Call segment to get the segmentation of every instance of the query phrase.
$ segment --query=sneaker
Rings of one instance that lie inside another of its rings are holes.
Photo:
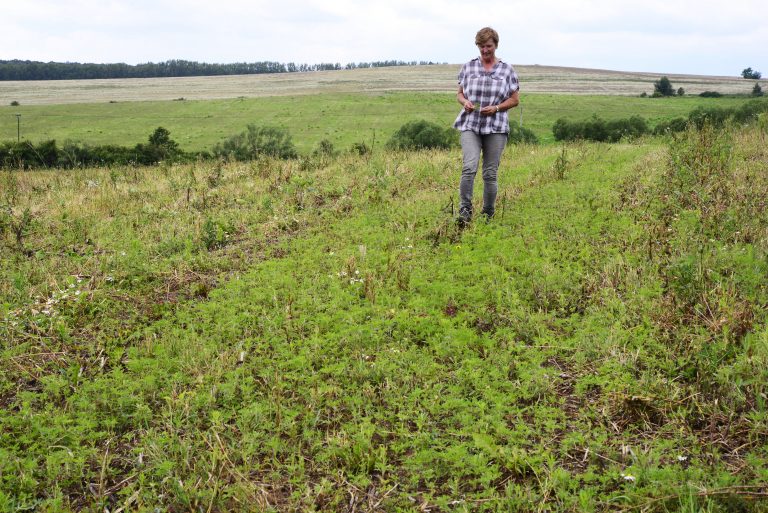
[[[466,227],[471,221],[472,215],[471,211],[467,210],[461,210],[458,217],[456,221],[459,227],[462,228]]]

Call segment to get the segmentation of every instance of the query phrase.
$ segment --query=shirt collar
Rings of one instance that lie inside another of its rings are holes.
[[[473,58],[472,61],[472,62],[476,62],[478,65],[482,66],[482,61],[480,56]],[[503,61],[502,59],[497,57],[496,59],[497,61],[495,65],[501,64]]]

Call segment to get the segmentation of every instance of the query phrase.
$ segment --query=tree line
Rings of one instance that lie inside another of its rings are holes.
[[[0,60],[0,81],[88,79],[145,78],[205,76],[305,72],[396,66],[431,65],[438,63],[423,61],[412,61],[390,60],[342,64],[338,63],[301,64],[267,61],[220,64],[181,60],[171,60],[155,63],[151,62],[133,65],[122,63],[109,63],[45,62],[25,60]]]

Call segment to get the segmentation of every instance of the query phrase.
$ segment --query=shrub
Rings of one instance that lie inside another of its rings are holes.
[[[584,122],[583,127],[582,135],[580,138],[593,141],[603,142],[608,139],[608,132],[605,120],[594,114],[590,119]]]
[[[322,139],[318,144],[311,154],[315,157],[333,157],[338,154],[332,142],[326,139]]]
[[[675,95],[675,91],[668,77],[664,76],[659,80],[654,83],[654,95],[666,97]]]
[[[20,106],[20,102],[19,102],[15,100],[10,102],[10,106]]]
[[[191,159],[194,155],[188,155],[178,148],[177,143],[170,139],[170,132],[159,126],[149,137],[148,144],[139,144],[132,148],[113,145],[92,146],[67,140],[60,149],[54,140],[46,141],[35,144],[28,141],[20,142],[7,142],[0,145],[0,167],[37,168],[41,167],[52,168],[72,168],[92,166],[102,166],[136,164],[152,165],[163,160],[174,160]]]
[[[163,127],[159,127],[149,136],[147,145],[138,144],[136,147],[137,161],[141,164],[148,165],[155,164],[161,161],[168,160],[176,160],[182,153],[179,149],[177,143],[170,138],[170,132]]]
[[[371,153],[372,149],[363,142],[358,142],[351,145],[350,152],[354,153],[361,156],[367,155]]]
[[[571,140],[575,139],[574,132],[574,123],[570,122],[563,118],[558,118],[554,124],[552,129],[554,137],[556,141]]]
[[[733,109],[726,109],[714,107],[704,108],[706,107],[698,107],[689,113],[689,121],[699,129],[701,129],[705,124],[709,124],[715,127],[720,127],[724,125],[727,120],[731,117],[734,111]]]
[[[653,131],[653,135],[662,135],[670,133],[678,133],[683,131],[687,129],[688,124],[688,120],[682,117],[678,117],[669,120],[665,120],[656,125]]]
[[[16,142],[7,142],[0,145],[0,166],[7,168],[22,168],[27,169],[41,167],[55,167],[58,159],[58,152],[56,144],[54,140],[40,142],[37,146],[28,141]]]
[[[82,149],[83,160],[81,165],[86,166],[97,166],[126,165],[138,162],[138,156],[135,149],[116,145],[104,145],[92,146],[84,145]]]
[[[455,144],[456,136],[455,132],[451,129],[423,120],[409,122],[401,126],[393,135],[387,144],[387,148],[398,150],[445,149],[449,148]]]
[[[609,141],[616,142],[622,139],[632,139],[646,135],[650,131],[646,120],[640,116],[636,115],[626,119],[620,119],[607,122],[607,129]]]
[[[512,144],[538,144],[539,142],[538,138],[531,130],[512,123],[510,126],[510,131],[508,134],[508,142]]]
[[[579,140],[580,139],[601,142],[617,142],[624,138],[635,138],[647,134],[649,130],[646,120],[639,116],[632,116],[631,118],[606,121],[594,114],[589,120],[572,122],[561,118],[557,120],[553,127],[553,134],[556,140],[561,141]]]
[[[746,68],[742,71],[742,77],[746,79],[760,79],[762,76],[760,72],[756,71],[751,69],[753,68],[750,67]]]
[[[700,97],[711,98],[718,98],[722,97],[722,94],[716,91],[705,91],[699,94]]]
[[[654,129],[654,135],[660,135],[672,132],[683,132],[689,125],[699,130],[707,126],[718,128],[730,121],[741,124],[749,124],[757,121],[762,114],[768,112],[768,102],[760,100],[752,100],[737,108],[699,107],[690,112],[687,120],[680,118],[676,118],[660,122]]]
[[[261,156],[266,156],[284,159],[290,159],[298,156],[289,133],[286,129],[275,127],[257,127],[253,124],[249,124],[246,131],[230,137],[215,146],[213,152],[216,157],[232,158],[239,161],[253,160]]]
[[[764,94],[760,85],[757,81],[754,86],[751,94],[756,97],[760,97]]]
[[[768,102],[757,100],[751,100],[733,111],[732,115],[735,122],[745,124],[753,122],[757,120],[761,113],[768,112]]]

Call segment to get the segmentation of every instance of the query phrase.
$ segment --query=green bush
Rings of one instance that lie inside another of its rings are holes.
[[[700,97],[711,98],[718,98],[722,97],[722,94],[716,91],[705,91],[699,94]]]
[[[7,168],[21,168],[25,169],[45,167],[55,167],[57,162],[58,150],[54,140],[44,141],[36,145],[28,141],[16,142],[7,142],[0,145],[0,166]]]
[[[170,137],[170,132],[159,126],[149,138],[148,144],[139,144],[132,148],[113,145],[92,146],[67,140],[60,149],[54,140],[45,141],[35,144],[29,141],[17,142],[7,142],[0,145],[0,167],[9,168],[70,168],[135,164],[152,165],[164,160],[176,161],[190,159],[191,155],[186,155]]]
[[[508,134],[508,142],[512,144],[538,144],[539,142],[538,137],[529,129],[513,124],[510,127],[510,131]]]
[[[700,130],[707,125],[717,128],[724,126],[727,122],[733,122],[741,124],[748,124],[757,121],[762,113],[768,112],[768,102],[761,100],[751,100],[737,108],[699,107],[690,112],[687,120],[680,117],[660,122],[654,129],[653,133],[658,136],[667,133],[682,132],[690,125]]]
[[[749,68],[745,68],[742,72],[742,77],[746,79],[760,79],[762,76],[760,72],[752,69],[751,67],[747,67]]]
[[[312,154],[315,157],[333,157],[338,154],[332,142],[326,139],[322,139],[318,144],[313,151]]]
[[[696,128],[701,129],[705,124],[709,124],[715,127],[722,127],[730,117],[734,114],[734,110],[729,108],[705,107],[698,107],[689,113],[689,122],[696,126]]]
[[[737,108],[732,114],[735,122],[745,124],[753,122],[757,120],[761,113],[768,112],[768,102],[759,100],[752,100]]]
[[[626,138],[635,138],[647,134],[649,130],[646,120],[638,115],[630,118],[607,121],[594,114],[590,119],[582,121],[571,121],[561,118],[557,120],[553,126],[553,135],[557,141],[588,140],[600,142],[617,142]]]
[[[362,156],[370,154],[372,150],[370,147],[363,142],[355,142],[351,147],[349,152]]]
[[[217,157],[231,158],[240,161],[247,161],[256,159],[261,156],[266,156],[284,159],[292,159],[298,156],[290,135],[286,129],[275,127],[258,127],[249,123],[246,131],[228,138],[214,147],[213,154]]]
[[[63,153],[75,157],[70,160],[71,165],[67,165],[64,160],[60,159],[61,167],[84,167],[97,166],[126,165],[138,162],[138,156],[135,148],[124,147],[116,145],[100,145],[96,146],[84,145],[80,146],[75,143],[70,143],[70,145],[65,145]]]
[[[398,129],[387,143],[387,147],[391,149],[399,150],[442,149],[446,149],[456,144],[456,134],[454,130],[423,120],[418,120],[409,122],[403,125]]]
[[[686,130],[688,124],[688,120],[682,117],[679,117],[668,120],[665,120],[656,125],[653,131],[653,135],[662,135],[670,133],[677,133]]]
[[[666,97],[675,95],[675,90],[670,81],[668,77],[664,76],[658,81],[654,82],[654,95]]]
[[[178,147],[178,144],[170,138],[170,132],[166,129],[162,127],[158,127],[148,138],[148,146],[137,145],[138,153],[143,156],[141,163],[148,164],[153,164],[165,160],[174,160],[179,156],[181,152]]]

